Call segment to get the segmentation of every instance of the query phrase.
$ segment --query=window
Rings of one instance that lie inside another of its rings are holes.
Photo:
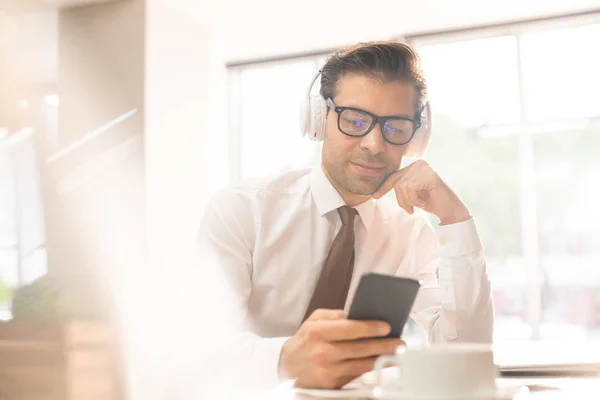
[[[44,229],[40,187],[33,141],[33,133],[29,128],[16,132],[10,133],[6,130],[0,130],[0,193],[4,194],[0,198],[0,319],[9,319],[13,290],[19,286],[30,282],[46,273]]]
[[[575,27],[526,33],[521,36],[521,51],[524,97],[527,117],[531,121],[546,121],[560,119],[600,116],[600,59],[592,49],[598,44],[594,41],[600,39],[600,23]]]
[[[524,339],[592,339],[600,336],[600,275],[600,214],[597,207],[600,197],[598,174],[600,170],[600,80],[600,61],[591,50],[600,39],[600,24],[593,23],[585,25],[539,29],[535,24],[513,33],[508,30],[492,37],[484,30],[455,40],[411,39],[421,55],[430,91],[434,132],[426,158],[457,191],[468,204],[476,220],[485,247],[496,308],[496,325],[495,340]]]
[[[239,143],[237,158],[239,163],[233,174],[236,178],[244,178],[268,175],[289,169],[315,165],[320,159],[320,145],[301,136],[300,127],[300,111],[302,103],[308,95],[309,84],[320,66],[321,57],[308,58],[283,62],[276,62],[236,69],[232,72],[237,83],[236,93],[231,94],[233,99],[240,95],[240,102],[234,111],[238,119],[237,135]],[[318,92],[318,83],[312,90]]]
[[[491,38],[470,40],[446,44],[424,46],[420,50],[427,76],[432,105],[441,110],[463,126],[468,127],[495,124],[516,123],[519,119],[520,108],[518,93],[518,85],[517,42],[515,36],[502,36]]]

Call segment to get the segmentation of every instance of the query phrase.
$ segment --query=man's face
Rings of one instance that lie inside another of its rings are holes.
[[[347,136],[338,129],[338,115],[334,110],[330,110],[327,115],[325,137],[322,154],[323,166],[336,187],[354,195],[369,196],[381,185],[388,175],[399,168],[408,145],[393,145],[385,141],[381,132],[381,127],[378,123],[366,136],[360,137]],[[335,98],[332,99],[337,107],[352,107],[366,111],[379,116],[402,116],[410,118],[414,117],[417,92],[413,85],[397,81],[386,82],[368,76],[357,74],[346,74],[338,82]]]

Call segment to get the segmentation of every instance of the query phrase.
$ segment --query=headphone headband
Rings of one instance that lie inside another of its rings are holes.
[[[311,83],[310,83],[307,95],[309,98],[311,95],[312,89],[319,76],[321,75],[322,71],[323,70],[319,70],[315,75],[311,81]]]

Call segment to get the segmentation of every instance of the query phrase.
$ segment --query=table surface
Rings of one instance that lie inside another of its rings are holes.
[[[503,398],[500,400],[552,400],[575,399],[591,399],[596,400],[600,399],[600,378],[574,378],[564,377],[558,378],[499,378],[499,386],[506,387],[515,387],[522,386],[522,390],[511,398]],[[377,399],[374,397],[366,396],[363,394],[354,394],[350,392],[345,393],[339,390],[337,393],[331,392],[313,393],[309,394],[303,393],[298,393],[295,389],[281,389],[266,396],[265,400],[327,400],[331,399],[350,400],[358,400]],[[402,400],[410,400],[403,397]]]

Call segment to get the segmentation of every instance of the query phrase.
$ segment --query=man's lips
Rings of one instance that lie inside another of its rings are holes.
[[[359,172],[366,175],[378,175],[382,172],[385,167],[386,166],[376,165],[378,164],[359,163],[350,161],[350,164]]]

